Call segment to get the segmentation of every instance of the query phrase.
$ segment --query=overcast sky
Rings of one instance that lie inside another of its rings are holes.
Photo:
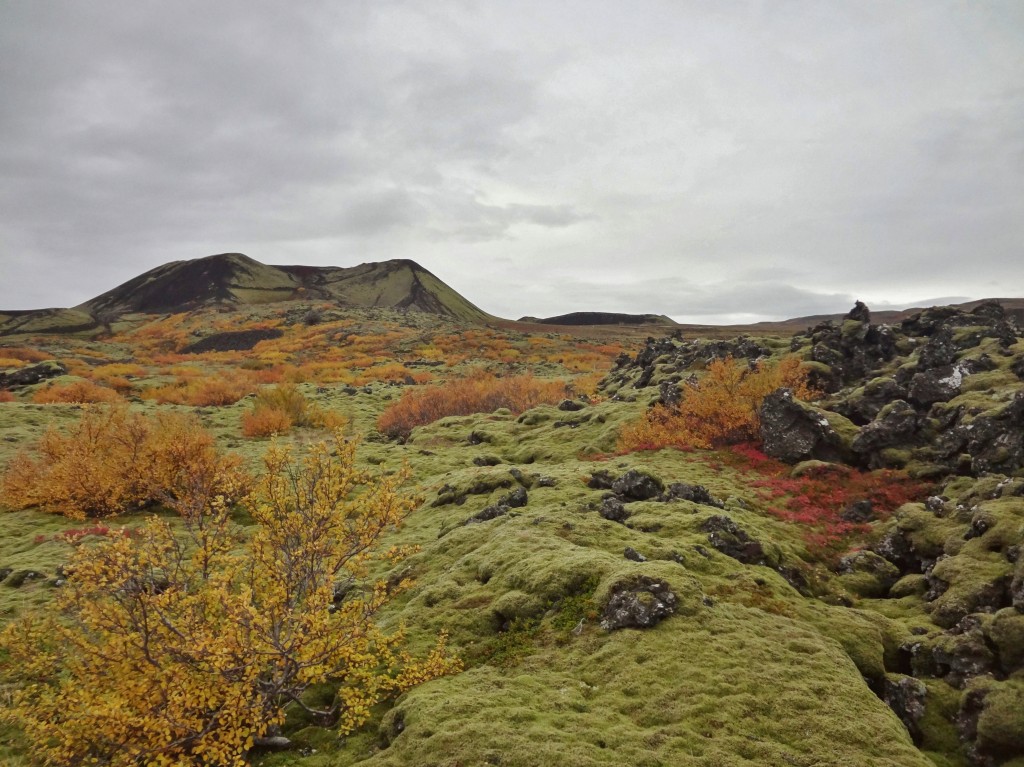
[[[347,266],[392,258],[413,258],[488,312],[512,318],[587,310],[665,313],[685,322],[738,322],[847,310],[856,297],[877,308],[943,297],[1024,296],[1024,2],[756,1],[464,1],[200,2],[0,0],[0,309],[74,305],[167,261],[238,251],[265,263]]]

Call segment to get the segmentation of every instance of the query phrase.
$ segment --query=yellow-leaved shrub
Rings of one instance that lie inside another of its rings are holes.
[[[264,473],[244,503],[257,527],[241,551],[223,494],[182,512],[187,536],[178,535],[165,519],[154,518],[134,536],[117,536],[75,550],[66,586],[55,596],[60,615],[30,616],[9,625],[0,636],[0,647],[13,661],[2,666],[9,698],[0,715],[24,730],[35,758],[49,765],[223,767],[244,765],[253,746],[284,719],[283,707],[293,701],[324,725],[333,721],[343,734],[366,722],[375,703],[422,681],[461,669],[461,663],[447,654],[443,632],[432,651],[418,661],[402,650],[403,631],[385,632],[374,623],[374,614],[408,583],[368,580],[368,565],[375,555],[394,562],[395,551],[373,554],[380,535],[400,524],[418,501],[399,492],[403,476],[377,477],[355,467],[355,448],[338,434],[333,445],[318,444],[300,459],[274,444],[266,454]],[[301,695],[311,685],[330,681],[339,688],[330,705],[314,710]],[[225,489],[231,490],[231,477],[223,477]]]

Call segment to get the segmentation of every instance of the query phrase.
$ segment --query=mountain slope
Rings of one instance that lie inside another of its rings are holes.
[[[351,267],[275,266],[263,264],[243,254],[227,253],[192,260],[172,262],[146,272],[74,308],[0,313],[0,336],[33,333],[95,333],[128,315],[170,314],[213,306],[246,306],[292,300],[332,302],[341,307],[383,308],[424,312],[472,323],[483,323],[493,319],[427,270],[410,260],[394,260]]]
[[[289,275],[274,267],[264,265],[242,254],[221,254],[193,260],[172,262],[146,272],[75,308],[99,317],[129,313],[171,313],[219,302],[241,304],[262,303],[293,298],[299,283]]]

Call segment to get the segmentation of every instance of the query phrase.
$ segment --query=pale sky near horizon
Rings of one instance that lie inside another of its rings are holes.
[[[878,309],[942,299],[1024,295],[1024,4],[1018,0],[958,2],[942,0],[647,1],[404,2],[388,0],[273,2],[0,0],[0,310],[75,305],[164,262],[239,251],[267,264],[349,265],[392,258],[413,258],[487,312],[507,317],[599,311],[667,314],[683,322],[745,322],[847,310],[857,298]]]

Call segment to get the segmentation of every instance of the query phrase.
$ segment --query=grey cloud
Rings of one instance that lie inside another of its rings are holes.
[[[204,3],[38,1],[5,4],[0,50],[0,308],[76,303],[161,262],[239,249],[263,261],[349,264],[392,257],[415,258],[487,310],[511,316],[585,310],[659,312],[688,317],[789,316],[844,310],[854,296],[876,304],[963,293],[977,297],[1024,284],[1024,88],[1024,7],[1010,0],[971,4],[914,0],[892,7],[869,4],[652,2],[632,9],[601,0],[554,3],[306,3],[293,7],[267,1]]]

